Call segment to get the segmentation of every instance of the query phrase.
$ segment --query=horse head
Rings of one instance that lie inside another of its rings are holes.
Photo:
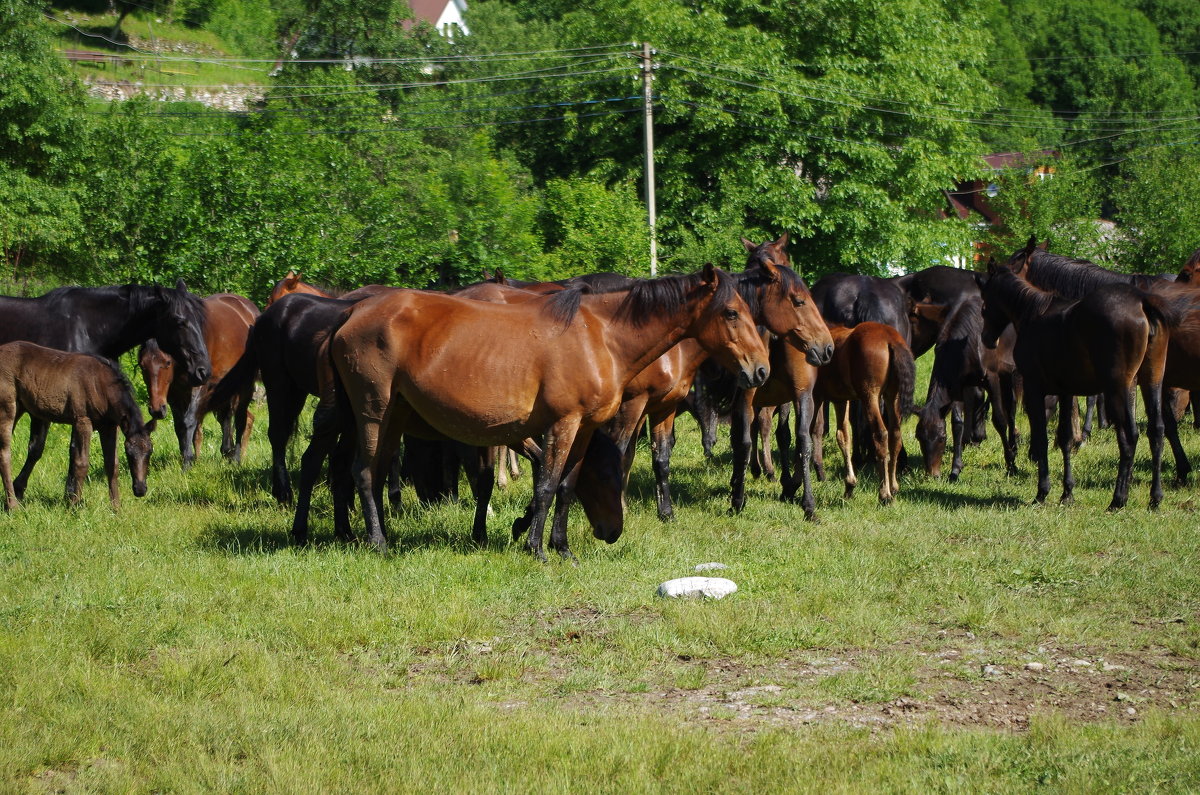
[[[141,347],[138,356],[138,364],[147,388],[148,396],[148,410],[151,417],[156,420],[165,418],[168,407],[167,399],[169,387],[174,377],[174,359],[163,351],[156,341],[152,338]]]
[[[154,336],[163,350],[174,358],[175,362],[182,367],[191,386],[198,386],[206,382],[211,373],[211,364],[205,340],[205,315],[203,305],[199,298],[188,291],[183,280],[179,279],[175,289],[158,286],[155,290],[156,314]]]
[[[1005,282],[1017,279],[1016,275],[1009,267],[996,263],[993,257],[988,259],[987,270],[988,277],[982,292],[983,302],[983,323],[981,338],[983,345],[990,350],[995,349],[999,338],[1007,326],[1011,323],[1011,319],[1005,310],[1000,292]]]
[[[742,293],[754,311],[756,321],[803,353],[812,366],[822,366],[832,359],[834,347],[828,328],[808,288],[798,274],[785,264],[775,262],[773,257],[752,254],[753,266],[748,266],[745,273],[750,275],[752,290],[748,293],[743,289]],[[762,246],[755,250],[761,255]],[[768,242],[764,247],[776,245]]]
[[[739,385],[745,388],[762,386],[769,374],[769,355],[750,308],[739,293],[731,276],[709,263],[694,278],[695,290],[691,293],[698,298],[696,305],[698,310],[687,330],[713,358],[729,371],[737,374]]]

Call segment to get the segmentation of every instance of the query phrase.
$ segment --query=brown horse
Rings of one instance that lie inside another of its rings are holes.
[[[585,449],[594,431],[617,411],[625,384],[685,336],[695,337],[749,387],[763,383],[768,373],[766,352],[745,301],[738,295],[731,276],[708,265],[696,275],[637,281],[632,288],[587,294],[573,288],[517,304],[498,304],[404,289],[355,304],[331,339],[330,352],[357,431],[358,443],[353,471],[371,543],[381,550],[387,546],[381,516],[382,462],[389,461],[403,431],[418,418],[445,436],[478,446],[521,445],[526,439],[545,435],[542,465],[535,488],[536,512],[531,521],[527,548],[543,561],[542,532],[550,500],[556,490],[573,488]],[[565,535],[556,526],[549,543],[562,557],[572,558]]]
[[[227,458],[239,462],[244,454],[254,418],[249,410],[253,389],[253,380],[246,381],[235,395],[221,403],[214,403],[211,397],[217,384],[245,353],[250,330],[260,314],[257,306],[244,297],[222,292],[203,299],[204,335],[211,362],[211,373],[206,383],[197,387],[191,386],[183,374],[176,371],[173,359],[159,348],[155,340],[148,341],[139,352],[139,364],[149,392],[149,411],[155,421],[164,417],[169,404],[185,470],[189,469],[202,442],[202,421],[209,412],[217,414],[222,430],[221,452]]]
[[[19,505],[11,473],[11,446],[14,423],[25,412],[46,423],[61,423],[72,425],[71,465],[66,484],[66,497],[73,505],[81,499],[81,486],[88,473],[90,443],[93,430],[99,432],[112,507],[119,508],[119,492],[117,480],[117,429],[125,435],[125,450],[135,497],[143,497],[147,491],[146,478],[151,448],[151,441],[128,379],[113,361],[95,355],[64,352],[27,342],[12,342],[0,346],[0,473],[5,491],[5,508],[10,511]]]
[[[837,324],[830,329],[836,345],[832,361],[820,369],[816,387],[817,399],[832,402],[837,420],[837,441],[846,463],[845,496],[851,498],[857,482],[851,455],[850,401],[858,400],[863,408],[879,472],[879,502],[889,504],[899,491],[898,469],[902,438],[901,420],[911,411],[915,376],[915,363],[911,350],[899,332],[890,325],[868,321],[849,328]]]

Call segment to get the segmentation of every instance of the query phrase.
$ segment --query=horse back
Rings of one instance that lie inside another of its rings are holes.
[[[48,421],[69,424],[85,417],[97,423],[116,423],[133,400],[129,382],[118,375],[115,364],[96,356],[57,350],[25,341],[16,341],[0,345],[0,402],[17,406],[19,410]]]

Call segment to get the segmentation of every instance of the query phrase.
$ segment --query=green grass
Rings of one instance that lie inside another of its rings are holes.
[[[1185,791],[1200,787],[1200,557],[1191,487],[1169,492],[1161,511],[1149,513],[1143,464],[1127,510],[1107,514],[1117,450],[1111,432],[1102,432],[1078,454],[1076,505],[1032,507],[1031,465],[1023,458],[1021,477],[1006,479],[996,438],[970,450],[960,484],[907,476],[895,505],[878,507],[869,475],[849,502],[836,479],[816,486],[820,523],[806,523],[799,508],[777,502],[777,485],[753,480],[745,513],[727,516],[727,441],[716,464],[704,461],[691,419],[681,419],[673,469],[678,521],[659,523],[646,451],[634,467],[625,537],[611,547],[591,538],[581,514],[573,515],[570,536],[581,565],[538,564],[508,540],[507,527],[529,498],[529,475],[496,496],[487,549],[472,548],[469,504],[420,508],[409,501],[391,523],[395,552],[385,555],[333,542],[328,497],[318,494],[312,548],[289,546],[290,513],[274,505],[265,487],[266,409],[260,405],[248,462],[239,468],[217,460],[218,431],[210,419],[197,467],[183,476],[169,422],[158,431],[149,496],[135,500],[123,471],[121,511],[111,512],[97,465],[78,509],[61,502],[68,434],[57,426],[23,507],[0,522],[0,780],[5,790],[104,791],[697,791],[1028,790],[1041,784],[1077,792],[1122,789]],[[669,602],[655,597],[656,584],[710,560],[724,562],[740,591],[719,602]],[[841,458],[830,442],[826,462],[835,473]],[[1189,428],[1185,440],[1194,456],[1200,444]],[[1047,665],[1041,674],[1024,671],[1029,660]]]

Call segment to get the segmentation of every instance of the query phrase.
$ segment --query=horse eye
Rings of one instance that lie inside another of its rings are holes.
[[[806,301],[802,298],[797,296],[793,296],[792,299],[794,306],[799,307],[805,305]]]
[[[734,310],[728,308],[725,312],[725,319],[729,321],[735,321],[738,317],[738,313]]]

